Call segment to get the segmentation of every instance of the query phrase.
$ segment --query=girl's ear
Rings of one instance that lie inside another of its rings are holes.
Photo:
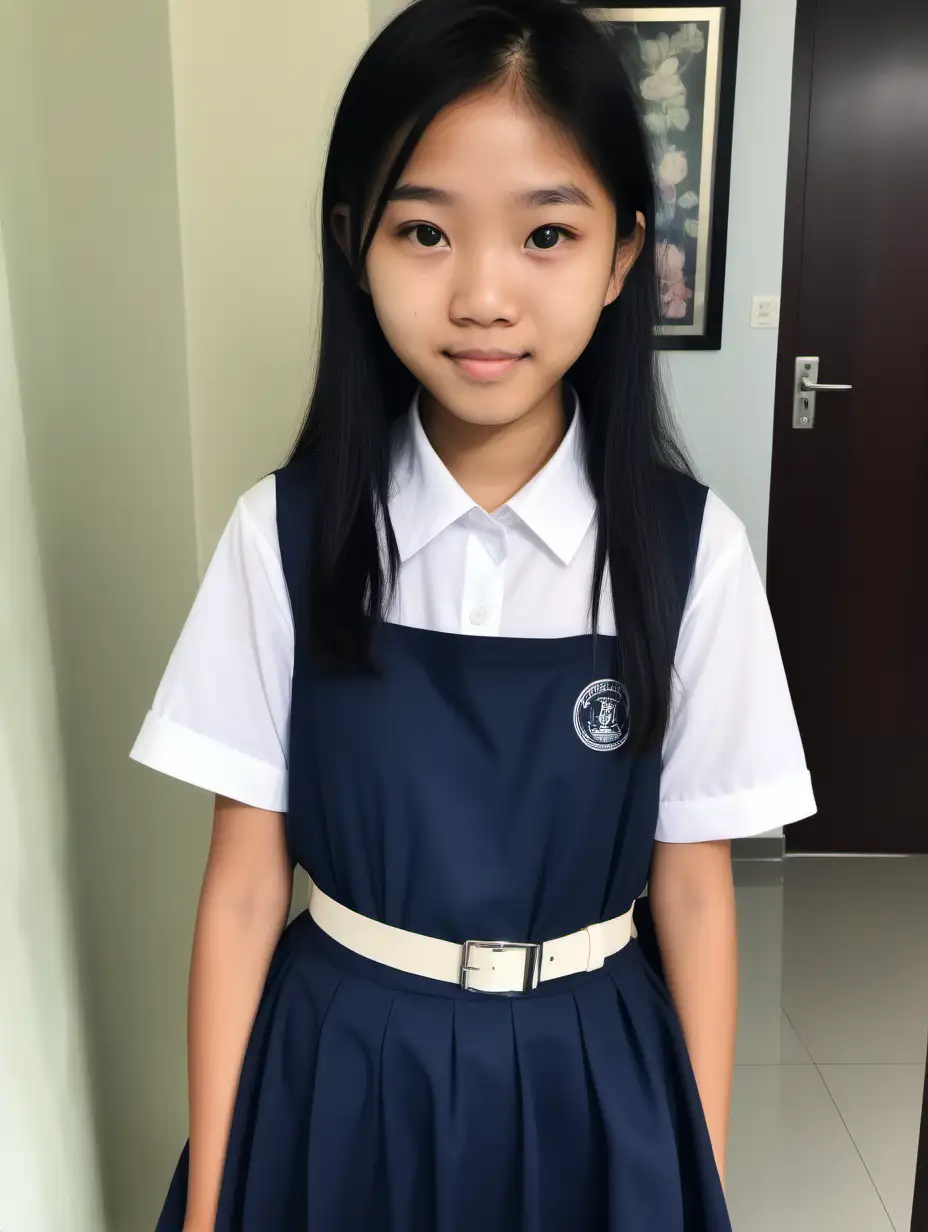
[[[637,212],[634,232],[618,246],[615,262],[607,288],[604,307],[612,303],[622,291],[626,277],[641,253],[645,239],[645,220],[642,213]]]
[[[332,209],[330,219],[331,232],[346,258],[350,261],[350,208],[343,204],[337,204]]]
[[[350,237],[350,206],[343,204],[338,204],[333,207],[330,218],[331,232],[350,265],[352,263]],[[366,271],[361,275],[360,284],[362,290],[369,294],[369,288]]]

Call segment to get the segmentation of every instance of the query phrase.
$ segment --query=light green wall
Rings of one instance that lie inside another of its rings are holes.
[[[35,673],[9,677],[16,692],[0,694],[1,775],[10,759],[23,768],[11,784],[26,803],[15,864],[3,865],[19,897],[36,892],[22,926],[45,922],[17,970],[0,976],[16,997],[18,1042],[32,1047],[18,1069],[33,1103],[32,1141],[44,1143],[31,1174],[4,1145],[0,1225],[11,1232],[103,1232],[93,1203],[93,1147],[99,1148],[110,1232],[139,1232],[152,1226],[185,1135],[185,994],[194,909],[209,835],[210,797],[129,763],[128,752],[187,612],[203,568],[236,495],[279,462],[296,429],[308,392],[318,274],[314,253],[316,197],[330,115],[345,75],[368,35],[368,13],[362,0],[325,7],[281,0],[259,8],[242,0],[171,6],[153,1],[88,0],[73,9],[51,0],[6,0],[15,37],[0,40],[0,199],[22,399],[22,425],[42,568],[51,654],[34,646]],[[78,1100],[82,1015],[92,1084],[94,1129],[87,1100]],[[63,1130],[69,1133],[70,1168],[51,1166]],[[56,690],[63,741],[56,743],[46,687]],[[30,591],[28,622],[38,632],[43,600]],[[27,704],[36,706],[29,758],[23,748]],[[74,901],[72,951],[67,948],[68,906],[58,873]],[[66,1214],[48,1219],[53,1186]],[[73,948],[80,954],[79,999],[74,993]],[[40,1074],[57,1076],[58,1089],[39,1089]],[[17,527],[27,528],[21,489]],[[33,972],[33,1001],[21,984]],[[39,1020],[55,1014],[58,1034]],[[66,1031],[73,1056],[60,1049]],[[62,868],[44,870],[57,854]]]
[[[318,216],[325,148],[338,98],[369,33],[366,0],[307,5],[303,0],[282,0],[260,8],[243,0],[173,0],[170,5],[175,118],[195,495],[200,563],[203,568],[239,492],[283,460],[309,397],[319,289]]]
[[[26,465],[26,451],[3,244],[0,234],[0,629],[0,896],[0,984],[4,1004],[0,1019],[0,1228],[32,1232],[63,1228],[79,1232],[98,1232],[102,1218],[85,1049],[86,1039],[79,995],[71,891],[67,875],[69,830],[59,716],[31,490]]]
[[[369,7],[371,31],[376,32],[393,16],[408,3],[408,0],[369,0]]]
[[[173,997],[192,907],[176,876],[196,832],[194,802],[179,791],[143,790],[126,754],[151,681],[196,580],[191,455],[166,12],[155,2],[129,5],[93,0],[69,10],[50,0],[17,0],[35,106],[24,113],[25,85],[9,101],[19,116],[17,140],[5,143],[2,202],[29,468],[38,529],[64,750],[68,810],[67,867],[73,895],[99,1146],[112,1228],[150,1227],[154,1196],[164,1183],[166,1125],[182,1127],[183,1013]]]

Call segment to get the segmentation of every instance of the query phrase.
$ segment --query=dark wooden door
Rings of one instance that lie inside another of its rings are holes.
[[[769,533],[768,590],[819,805],[819,816],[787,828],[788,850],[928,853],[928,0],[798,0]],[[852,384],[852,392],[817,394],[813,429],[793,427],[794,364],[798,356],[820,357],[819,382]]]

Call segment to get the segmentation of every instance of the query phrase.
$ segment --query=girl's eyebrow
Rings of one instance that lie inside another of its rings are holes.
[[[582,189],[572,183],[554,186],[539,188],[513,194],[513,200],[520,205],[534,207],[564,204],[576,205],[593,208],[593,202]],[[454,205],[462,199],[461,194],[451,192],[447,190],[411,183],[396,185],[386,204],[403,201],[419,201],[434,205]]]

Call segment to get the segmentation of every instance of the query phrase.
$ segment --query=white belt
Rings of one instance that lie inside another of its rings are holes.
[[[543,943],[468,940],[462,944],[407,931],[360,914],[331,898],[310,880],[309,912],[320,928],[340,944],[369,959],[409,973],[458,984],[464,989],[492,993],[528,992],[540,982],[601,967],[607,957],[622,949],[637,932],[633,919],[633,907],[620,916]]]

